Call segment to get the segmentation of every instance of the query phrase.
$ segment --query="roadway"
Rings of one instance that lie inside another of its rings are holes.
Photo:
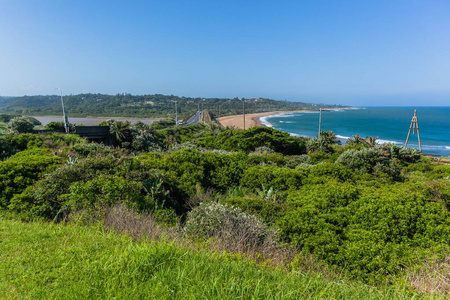
[[[197,111],[189,120],[188,119],[184,125],[190,125],[195,124],[201,122],[202,118],[202,111]]]

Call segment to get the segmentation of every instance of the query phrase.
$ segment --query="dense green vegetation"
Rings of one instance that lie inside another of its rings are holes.
[[[141,95],[119,94],[115,95],[97,94],[81,94],[77,95],[64,96],[64,101],[67,114],[73,117],[87,116],[134,117],[146,118],[157,117],[164,117],[175,118],[175,100],[177,104],[180,119],[187,118],[199,109],[210,111],[214,117],[230,115],[241,114],[243,110],[243,104],[242,99],[236,98],[231,99],[219,98],[200,98],[180,97],[172,95]],[[61,102],[59,96],[52,95],[50,96],[32,96],[14,97],[5,102],[2,109],[0,101],[1,112],[25,115],[61,115]],[[328,105],[318,105],[309,103],[280,101],[262,98],[256,99],[246,99],[245,108],[247,113],[274,111],[289,111],[306,109],[335,108],[340,106]]]
[[[306,140],[266,127],[238,130],[200,124],[182,127],[147,126],[141,123],[133,125],[119,122],[108,122],[118,146],[114,148],[88,142],[76,136],[64,134],[34,135],[5,135],[0,137],[0,177],[0,206],[3,211],[27,220],[52,220],[56,222],[80,219],[84,222],[101,222],[108,208],[120,204],[139,215],[151,214],[162,226],[177,228],[179,235],[199,243],[222,242],[226,251],[243,254],[266,263],[275,261],[272,253],[292,253],[278,260],[277,266],[286,269],[312,255],[316,266],[327,266],[331,273],[341,273],[345,278],[377,286],[392,285],[397,289],[430,292],[433,286],[440,286],[434,290],[441,293],[449,292],[447,281],[450,271],[448,264],[450,240],[450,165],[441,165],[413,150],[406,150],[388,143],[377,148],[373,138],[353,138],[345,145],[340,145],[331,132],[323,132],[318,139]],[[431,278],[414,274],[438,274]],[[424,266],[435,266],[432,271]]]
[[[24,133],[32,131],[35,126],[42,124],[38,120],[32,117],[23,117],[19,115],[0,114],[0,134],[5,134],[10,132],[19,133]]]
[[[8,97],[0,96],[0,108],[5,107],[12,99],[12,97]]]

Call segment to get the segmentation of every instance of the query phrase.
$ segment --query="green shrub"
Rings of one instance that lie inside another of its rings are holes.
[[[336,161],[336,163],[353,169],[356,173],[361,175],[367,173],[386,173],[390,175],[395,176],[399,174],[399,171],[395,165],[393,161],[388,158],[383,151],[377,148],[363,148],[359,150],[348,150],[341,154]]]
[[[242,177],[244,171],[248,166],[246,162],[247,157],[244,153],[221,154],[210,152],[203,153],[207,172],[205,173],[206,177],[202,185],[204,189],[211,188],[224,192],[229,188],[238,186]]]
[[[173,126],[175,125],[175,121],[172,119],[159,119],[161,120],[157,120],[152,123],[152,128],[164,128],[169,126]]]
[[[303,182],[307,176],[308,171],[302,168],[294,169],[285,168],[281,168],[274,166],[266,165],[264,166],[254,166],[250,167],[245,170],[241,180],[241,185],[252,189],[261,188],[262,184],[269,189],[271,187],[278,190],[282,190],[297,189],[303,184]]]
[[[31,185],[33,182],[27,183],[28,187],[20,194],[16,192],[18,194],[11,199],[10,209],[24,214],[30,218],[39,216],[53,220],[62,207],[63,202],[59,196],[70,193],[69,189],[72,183],[80,181],[85,182],[94,178],[102,174],[108,174],[115,173],[114,168],[116,164],[115,160],[110,157],[106,158],[91,158],[80,160],[74,165],[65,164],[42,177],[43,178]]]
[[[361,136],[357,134],[349,138],[348,139],[345,144],[347,146],[363,146],[367,145],[366,141],[367,140],[361,137]]]
[[[330,159],[332,155],[333,154],[322,151],[317,151],[313,152],[308,152],[308,155],[311,159],[311,163],[313,164],[317,164],[321,162],[324,162]]]
[[[445,179],[450,180],[450,165],[441,165],[434,167],[434,168],[430,175],[431,178],[438,179],[444,178]]]
[[[16,115],[4,114],[0,114],[0,122],[4,122],[6,123],[10,121],[12,119],[17,117],[21,117],[20,115]]]
[[[399,161],[413,163],[417,162],[421,159],[421,155],[419,151],[418,150],[413,148],[409,148],[406,150],[402,147],[392,143],[386,143],[382,145],[381,145],[379,149],[385,153],[389,158],[394,159],[401,160]]]
[[[283,154],[274,152],[270,153],[266,152],[258,152],[257,151],[250,153],[248,156],[248,164],[257,165],[267,165],[265,164],[271,165],[282,166],[285,164],[286,158]]]
[[[87,140],[83,138],[76,134],[57,133],[53,133],[49,135],[48,134],[43,136],[43,139],[51,142],[52,147],[67,146],[73,145],[77,143],[87,143]]]
[[[132,138],[131,145],[131,149],[137,151],[161,151],[162,149],[155,138],[149,131],[137,129],[132,129],[131,132]]]
[[[252,155],[259,155],[257,156],[272,154],[276,152],[268,146],[261,146],[256,148],[255,149],[254,151],[249,154]]]
[[[70,149],[77,152],[79,156],[79,157],[83,158],[90,157],[95,157],[99,155],[103,156],[112,155],[118,152],[118,151],[113,149],[113,148],[103,145],[105,144],[93,143],[88,143],[85,141],[81,142],[78,142],[73,145]]]
[[[52,156],[49,149],[33,149],[20,152],[14,155],[5,161],[0,161],[0,206],[4,208],[8,207],[14,195],[20,193],[39,179],[46,173],[54,169],[62,163],[62,158]]]
[[[230,151],[243,151],[247,153],[264,146],[269,148],[276,152],[286,155],[298,155],[306,153],[306,148],[304,139],[290,136],[289,134],[269,127],[254,127],[246,130],[241,130],[229,129],[222,132],[217,135],[214,140],[213,147],[216,149],[222,149]],[[210,137],[208,137],[208,142],[197,141],[198,143],[205,146],[211,145]]]
[[[301,155],[298,155],[292,156],[285,162],[285,166],[289,168],[294,168],[304,166],[308,166],[312,164],[311,157],[305,154]]]
[[[223,238],[227,235],[237,239],[245,239],[247,244],[261,244],[270,233],[269,228],[260,220],[255,216],[245,213],[239,208],[226,205],[222,205],[218,203],[203,203],[188,213],[186,223],[183,229],[187,234],[193,235],[204,238],[215,237]]]
[[[198,151],[202,151],[205,150],[195,144],[191,142],[184,142],[186,143],[178,144],[174,144],[170,146],[169,151],[171,152],[175,152],[182,149],[188,149],[186,148],[194,149]]]
[[[333,147],[332,146],[326,138],[322,137],[318,137],[318,138],[311,139],[307,141],[306,146],[308,153],[314,152],[318,152],[333,153],[334,151]]]
[[[329,261],[334,263],[339,262],[335,258],[343,239],[342,234],[343,229],[348,225],[350,214],[348,205],[359,198],[359,190],[348,183],[328,182],[327,184],[319,185],[307,185],[297,192],[290,193],[287,198],[287,202],[290,207],[282,218],[278,222],[282,235],[293,243],[317,254],[321,257],[327,257]]]
[[[176,183],[179,190],[184,191],[185,196],[196,194],[197,184],[204,189],[211,188],[224,191],[230,187],[238,185],[244,168],[246,167],[246,162],[247,156],[241,153],[227,154],[219,154],[212,152],[207,152],[203,153],[191,148],[185,148],[169,154],[164,155],[149,153],[145,155],[137,157],[137,160],[143,163],[146,168],[155,168],[163,170],[172,182]]]
[[[346,182],[348,181],[353,182],[355,177],[353,173],[349,168],[339,165],[332,163],[322,163],[311,167],[307,169],[308,171],[308,177],[306,181],[307,183],[321,184],[325,183],[331,180],[331,181],[336,180],[340,182]]]
[[[223,201],[223,203],[236,207],[238,207],[246,213],[257,216],[265,222],[270,225],[275,224],[276,220],[281,217],[285,210],[284,206],[278,203],[273,202],[265,200],[260,197],[256,196],[243,196],[239,197],[230,197]]]
[[[12,119],[9,122],[7,127],[16,133],[25,133],[29,132],[33,130],[34,126],[33,122],[27,117],[16,117]]]
[[[142,184],[134,181],[130,181],[118,176],[101,174],[97,177],[86,182],[78,181],[71,184],[69,193],[61,196],[60,198],[64,208],[71,210],[89,210],[96,211],[101,210],[108,206],[111,206],[115,204],[122,203],[126,205],[130,208],[141,210],[147,209],[149,205],[145,203],[145,198],[141,192]]]
[[[42,140],[41,136],[33,134],[25,134],[11,135],[10,134],[6,135],[0,136],[0,160],[5,159],[13,155],[18,152],[26,149],[30,146],[33,147],[38,145],[42,145]]]
[[[428,249],[432,252],[438,249],[440,244],[449,245],[450,241],[450,213],[440,201],[430,201],[427,190],[421,185],[407,184],[403,183],[377,188],[367,188],[362,191],[360,199],[351,205],[351,212],[350,225],[346,231],[348,242],[342,249],[343,257],[356,277],[363,278],[367,281],[380,281],[388,275],[396,274],[401,271],[403,266],[412,264],[418,255]]]
[[[375,187],[355,187],[348,183],[328,182],[322,185],[305,185],[299,192],[291,192],[288,197],[286,213],[278,219],[277,223],[281,231],[282,236],[305,251],[314,253],[317,257],[331,264],[346,268],[351,276],[371,283],[384,282],[393,278],[406,266],[413,265],[417,257],[434,252],[444,254],[450,243],[450,212],[447,206],[450,201],[450,184],[444,181],[441,185],[431,186],[408,183],[383,185]]]
[[[62,121],[52,121],[54,122],[49,122],[45,127],[46,130],[52,130],[64,132],[65,130],[64,122]]]

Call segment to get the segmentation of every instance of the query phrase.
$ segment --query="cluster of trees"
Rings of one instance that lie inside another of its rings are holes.
[[[149,118],[150,117],[163,117],[175,118],[175,100],[177,104],[178,113],[181,118],[186,118],[198,109],[203,110],[209,110],[215,117],[228,115],[241,114],[243,110],[243,106],[242,99],[236,98],[231,99],[217,98],[200,98],[180,97],[172,95],[141,95],[119,94],[115,95],[97,94],[81,94],[77,95],[64,96],[65,109],[69,116],[77,117],[84,116],[109,116],[113,117],[120,116]],[[61,109],[60,97],[55,95],[45,96],[31,96],[15,97],[9,100],[2,109],[3,112],[25,115],[61,115]],[[320,107],[338,107],[327,105],[318,105],[300,102],[289,102],[260,98],[258,99],[248,99],[245,104],[247,113],[252,113],[282,110],[287,111],[306,109],[317,109]]]
[[[41,125],[41,122],[40,122],[36,119],[32,117],[24,117],[16,115],[14,115],[0,114],[0,122],[7,123],[7,129],[14,133],[24,133],[31,132],[36,125]]]
[[[142,124],[133,125],[110,121],[108,125],[118,141],[118,147],[109,147],[99,144],[92,144],[76,136],[64,134],[36,135],[29,134],[0,136],[2,159],[0,163],[0,207],[12,211],[26,218],[43,218],[59,221],[70,217],[72,213],[81,210],[99,216],[103,207],[120,202],[139,212],[151,212],[160,221],[171,226],[184,226],[187,233],[207,238],[219,220],[227,219],[232,227],[241,222],[254,233],[256,241],[276,232],[279,239],[315,256],[325,263],[343,270],[350,276],[373,284],[393,282],[405,267],[414,265],[432,255],[446,255],[450,244],[450,165],[434,165],[430,159],[412,151],[404,151],[398,146],[387,144],[377,147],[372,138],[361,139],[354,137],[345,145],[340,145],[331,132],[323,132],[320,138],[311,140],[295,137],[271,128],[263,127],[239,130],[199,124],[190,126],[153,128]]]

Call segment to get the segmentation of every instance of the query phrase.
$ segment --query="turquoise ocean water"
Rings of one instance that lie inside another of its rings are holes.
[[[363,137],[370,136],[378,137],[378,143],[389,142],[404,146],[415,108],[417,113],[422,150],[423,154],[450,156],[450,107],[372,107],[347,110],[322,111],[322,125],[321,129],[326,131],[332,130],[344,144],[349,137],[358,134]],[[308,112],[306,113],[291,113],[260,118],[263,124],[289,133],[297,136],[316,137],[318,133],[319,112]],[[408,148],[419,148],[417,134],[412,135],[412,131],[408,143]]]

